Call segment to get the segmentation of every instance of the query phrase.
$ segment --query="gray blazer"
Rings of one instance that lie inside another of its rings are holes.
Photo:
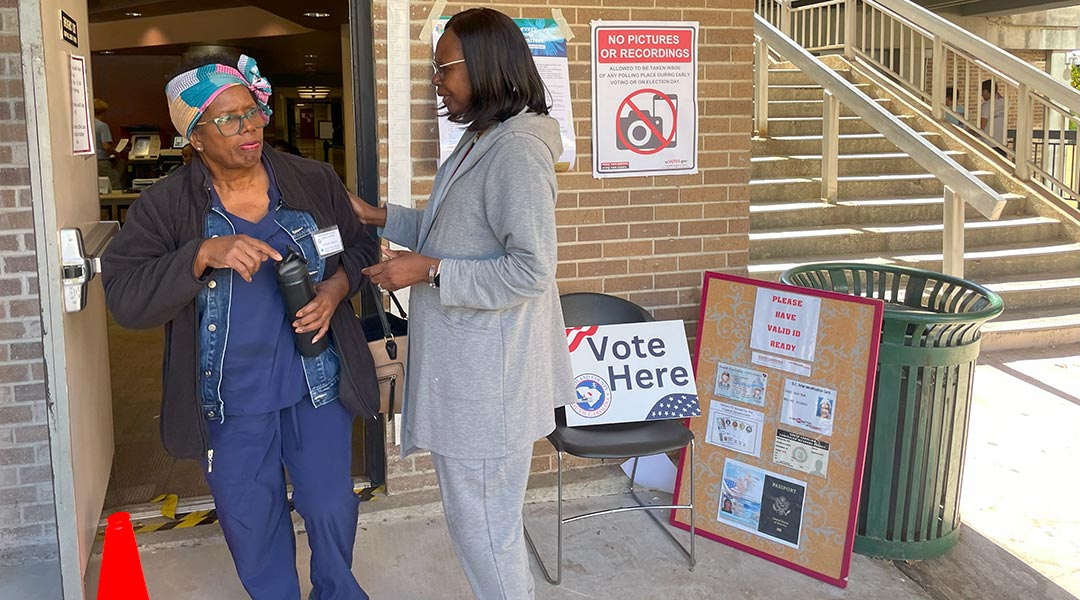
[[[459,459],[497,458],[528,447],[554,429],[553,408],[576,401],[556,280],[557,246],[554,210],[557,192],[554,162],[562,147],[557,121],[549,117],[523,112],[477,136],[467,133],[436,175],[432,194],[424,211],[389,204],[384,237],[425,255],[441,259],[439,289],[422,284],[411,287],[408,362],[402,420],[402,456],[421,448]]]

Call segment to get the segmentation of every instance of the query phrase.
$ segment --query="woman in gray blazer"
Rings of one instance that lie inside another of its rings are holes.
[[[354,197],[354,209],[363,223],[381,226],[383,236],[413,251],[384,251],[388,259],[363,271],[388,291],[411,286],[409,356],[401,442],[403,456],[422,448],[431,452],[442,495],[444,510],[457,553],[476,597],[486,600],[533,598],[533,583],[522,531],[522,509],[534,442],[554,430],[553,408],[576,401],[556,280],[557,245],[554,209],[557,191],[554,163],[562,148],[558,123],[548,115],[543,84],[520,28],[507,16],[491,9],[470,9],[452,17],[434,52],[432,82],[451,121],[470,125],[454,152],[438,171],[425,211],[390,205],[377,209]]]

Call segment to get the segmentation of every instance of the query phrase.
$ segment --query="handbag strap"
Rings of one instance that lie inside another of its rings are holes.
[[[368,288],[373,296],[376,309],[381,324],[386,345],[387,356],[392,360],[397,360],[397,347],[385,309],[383,305],[381,292],[374,282],[368,280]],[[391,291],[390,296],[393,302],[401,309],[401,306]]]
[[[400,314],[403,319],[408,319],[408,315],[397,298],[393,292],[387,292],[388,295],[393,304],[396,306]]]

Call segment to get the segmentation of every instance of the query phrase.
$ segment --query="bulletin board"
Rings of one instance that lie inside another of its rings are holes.
[[[696,473],[688,473],[684,451],[674,491],[679,505],[689,502],[689,477],[693,475],[698,534],[777,563],[839,587],[846,587],[855,530],[884,306],[883,301],[706,272],[694,361],[699,401],[704,418],[688,420],[696,440]],[[672,525],[689,530],[687,511],[672,511]]]

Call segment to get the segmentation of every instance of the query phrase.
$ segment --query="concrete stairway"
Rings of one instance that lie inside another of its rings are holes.
[[[821,202],[822,90],[792,66],[781,64],[770,70],[768,139],[754,138],[752,150],[750,276],[775,281],[786,268],[809,262],[848,261],[903,265],[938,271],[942,268],[943,186],[906,154],[848,112],[842,112],[839,167],[839,200],[832,205]],[[1007,208],[999,221],[988,221],[968,206],[965,233],[965,276],[1003,295],[1006,312],[984,328],[984,349],[1043,346],[1080,341],[1080,232],[1076,220],[1048,208],[1036,194],[954,136],[858,77],[838,59],[828,59],[837,71],[1008,199]]]

